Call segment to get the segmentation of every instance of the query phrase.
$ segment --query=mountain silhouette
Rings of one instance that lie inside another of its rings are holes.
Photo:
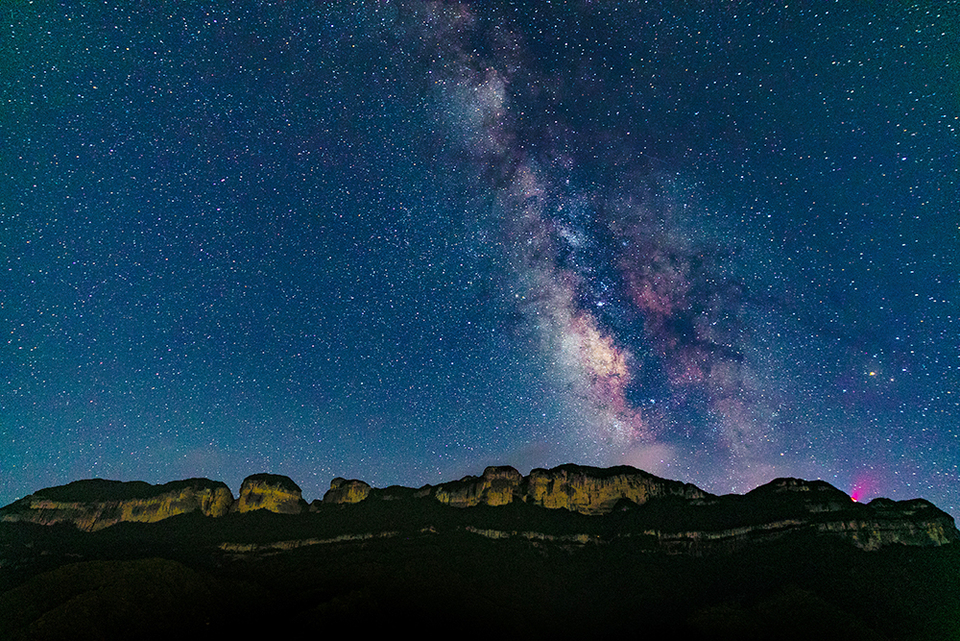
[[[431,486],[375,488],[360,480],[334,479],[324,498],[307,504],[293,479],[265,473],[246,478],[236,499],[224,483],[194,478],[160,485],[92,479],[44,489],[0,509],[0,639],[61,639],[202,638],[217,633],[237,639],[409,631],[470,637],[509,634],[531,639],[629,637],[728,639],[957,639],[960,604],[960,536],[951,517],[926,501],[877,499],[862,505],[826,482],[779,478],[744,495],[715,496],[686,483],[663,479],[628,466],[609,468],[566,465],[525,475],[508,466],[489,467],[480,475]]]

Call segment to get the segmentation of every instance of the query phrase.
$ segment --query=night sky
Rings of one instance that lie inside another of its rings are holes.
[[[0,505],[43,487],[91,477],[159,482],[201,476],[238,486],[249,473],[270,472],[293,477],[309,500],[320,497],[336,475],[379,485],[438,483],[504,463],[526,471],[570,462],[602,466],[628,464],[717,493],[744,492],[781,475],[823,479],[860,499],[924,497],[960,517],[960,4],[953,2],[780,1],[488,2],[116,2],[0,1],[0,453]]]

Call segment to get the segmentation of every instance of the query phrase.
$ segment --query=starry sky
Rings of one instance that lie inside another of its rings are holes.
[[[960,517],[960,5],[952,2],[768,1],[313,1],[155,2],[3,0],[0,8],[0,505],[44,487],[92,477],[159,482],[199,476],[226,481],[235,492],[246,475],[268,471],[293,477],[309,500],[321,497],[334,476],[413,486],[455,479],[490,465],[628,464],[718,493],[746,491],[779,476],[822,478],[859,499],[924,497]]]

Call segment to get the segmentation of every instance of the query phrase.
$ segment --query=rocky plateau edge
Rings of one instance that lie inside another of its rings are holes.
[[[598,517],[637,510],[639,525],[620,535],[645,537],[662,551],[684,553],[737,549],[746,543],[774,539],[801,532],[839,537],[864,550],[874,550],[888,545],[937,546],[960,541],[953,518],[924,499],[900,501],[878,498],[865,505],[853,502],[849,496],[825,482],[779,478],[744,495],[714,496],[688,483],[664,479],[628,466],[600,468],[568,464],[550,469],[534,469],[526,477],[510,466],[488,466],[481,475],[419,488],[400,487],[375,488],[360,480],[334,479],[322,500],[307,504],[298,485],[285,475],[256,474],[244,479],[237,499],[223,482],[192,478],[160,485],[92,479],[40,490],[0,509],[0,522],[25,522],[46,525],[66,523],[89,533],[123,522],[153,523],[177,515],[197,512],[211,518],[260,510],[289,515],[323,511],[363,502],[432,500],[457,508],[485,506],[495,507],[518,503]],[[583,544],[599,540],[593,534],[568,534],[560,537],[529,530],[500,530],[466,527],[467,531],[492,538],[516,537],[534,541],[559,540]],[[271,549],[288,549],[324,542],[390,536],[390,531],[269,544]],[[243,545],[232,551],[254,551],[263,546]]]

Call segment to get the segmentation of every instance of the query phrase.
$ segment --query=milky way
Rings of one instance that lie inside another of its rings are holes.
[[[317,497],[334,476],[360,477],[376,485],[436,482],[479,471],[486,465],[629,464],[717,492],[745,491],[776,476],[823,478],[859,498],[926,496],[955,513],[960,482],[957,177],[957,8],[922,3],[866,8],[849,3],[649,2],[597,3],[407,2],[295,3],[238,2],[206,9],[171,5],[152,9],[78,4],[10,9],[4,16],[2,106],[2,307],[9,338],[4,348],[0,443],[4,470],[0,503],[42,486],[93,476],[161,481],[202,475],[231,483],[258,471],[288,474]]]
[[[617,131],[600,122],[585,122],[586,131],[574,137],[571,124],[555,118],[539,94],[543,87],[569,84],[563,91],[578,92],[578,79],[544,77],[526,68],[533,54],[525,49],[523,37],[500,26],[482,33],[478,18],[463,5],[430,5],[429,27],[447,35],[437,74],[442,113],[456,135],[467,166],[490,178],[496,195],[494,206],[516,282],[515,306],[536,332],[556,385],[563,390],[563,429],[569,430],[581,458],[602,463],[634,462],[663,473],[674,464],[676,443],[694,438],[718,460],[742,471],[760,465],[759,475],[771,473],[762,463],[771,453],[762,444],[773,437],[770,417],[785,381],[764,359],[747,326],[751,302],[762,311],[774,302],[753,299],[744,283],[727,274],[728,247],[706,220],[711,215],[695,186],[683,187],[683,173],[650,168],[632,140],[616,140]],[[606,153],[618,161],[581,172],[582,152],[604,144]],[[488,56],[465,53],[464,42],[493,40]],[[522,82],[533,96],[517,97],[512,85]],[[717,464],[719,475],[734,474],[725,464]],[[753,472],[740,482],[754,482]]]

